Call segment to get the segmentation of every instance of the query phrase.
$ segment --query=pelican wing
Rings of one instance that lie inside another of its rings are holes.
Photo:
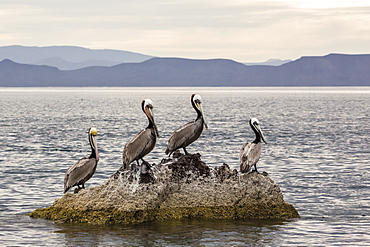
[[[239,158],[240,170],[242,173],[249,172],[251,169],[253,165],[257,163],[260,157],[262,151],[262,147],[261,143],[256,143],[258,144],[251,142],[253,143],[248,143],[244,144],[240,151]]]
[[[239,157],[240,164],[245,161],[244,154],[246,152],[248,152],[249,146],[252,144],[250,143],[245,143],[240,150]]]
[[[123,152],[123,163],[127,165],[131,163],[131,162],[135,160],[143,157],[153,149],[155,144],[155,139],[152,138],[152,133],[151,129],[148,129],[148,128],[141,131],[125,145]]]
[[[90,179],[95,172],[96,168],[97,162],[95,158],[88,158],[84,157],[71,166],[67,171],[65,175],[64,182],[64,191],[67,192],[70,188],[74,186],[83,184],[89,179]]]
[[[184,125],[173,132],[169,139],[167,148],[166,153],[167,154],[176,150],[180,148],[185,147],[195,141],[200,135],[202,131],[202,122],[200,121],[193,121]]]

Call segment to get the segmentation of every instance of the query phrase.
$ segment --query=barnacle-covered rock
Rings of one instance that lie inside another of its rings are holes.
[[[266,174],[253,173],[247,174],[240,174],[235,170],[231,170],[227,164],[212,169],[201,160],[199,154],[185,155],[175,151],[173,158],[164,159],[158,164],[150,165],[146,163],[138,167],[134,167],[129,171],[118,171],[105,182],[98,186],[81,190],[76,194],[67,193],[61,199],[56,199],[53,205],[47,208],[38,209],[28,215],[32,217],[48,219],[64,222],[98,224],[127,224],[158,220],[187,218],[240,219],[294,218],[300,217],[297,211],[291,204],[285,202],[279,186]]]

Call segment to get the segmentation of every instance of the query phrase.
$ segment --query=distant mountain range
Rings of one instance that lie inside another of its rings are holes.
[[[262,65],[253,65],[249,66],[232,60],[221,59],[198,60],[178,58],[150,58],[143,56],[144,61],[134,62],[125,62],[112,66],[92,66],[84,68],[71,70],[61,70],[56,67],[15,62],[8,58],[0,62],[0,87],[41,87],[45,86],[56,87],[95,86],[115,86],[119,87],[134,86],[263,86],[370,86],[370,55],[358,55],[330,54],[325,56],[305,57],[276,66]]]
[[[18,63],[38,65],[46,65],[59,68],[61,70],[71,70],[94,66],[111,66],[123,63],[139,63],[154,57],[128,51],[112,50],[97,50],[71,46],[60,46],[38,47],[31,47],[15,45],[12,46],[6,46],[0,47],[0,60],[9,59]]]
[[[124,63],[137,63],[145,61],[154,57],[147,55],[127,51],[100,49],[101,50],[72,46],[60,46],[38,47],[34,47],[15,45],[7,46],[0,47],[0,61],[7,59],[11,60],[17,63],[37,65],[45,65],[55,67],[61,70],[72,70],[95,66],[112,66]],[[270,59],[264,62],[248,63],[243,63],[246,65],[267,65],[278,66],[291,61],[291,60]]]

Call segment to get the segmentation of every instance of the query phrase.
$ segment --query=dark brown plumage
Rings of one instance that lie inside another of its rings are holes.
[[[125,170],[129,169],[130,162],[137,161],[141,159],[144,163],[143,157],[152,151],[155,146],[156,142],[156,138],[158,135],[158,131],[154,119],[152,111],[153,107],[153,103],[150,99],[142,100],[142,109],[148,118],[149,124],[146,128],[141,131],[126,144],[123,150],[122,158],[123,162],[123,165],[120,170]]]
[[[90,128],[88,133],[90,146],[91,146],[91,154],[88,158],[84,157],[71,166],[66,172],[64,180],[64,194],[72,187],[77,186],[80,190],[80,184],[84,189],[84,183],[92,177],[96,170],[97,164],[99,160],[98,151],[96,140],[97,130],[94,128]]]
[[[201,102],[201,97],[196,94],[192,94],[191,99],[191,103],[193,107],[197,113],[197,119],[184,125],[173,132],[169,139],[166,151],[164,152],[170,156],[174,151],[178,149],[182,148],[187,156],[188,153],[186,147],[198,139],[201,134],[203,130],[203,125],[207,129],[208,127],[205,121],[202,107]]]

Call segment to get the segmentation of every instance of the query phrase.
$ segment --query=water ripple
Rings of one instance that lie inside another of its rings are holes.
[[[329,89],[312,90],[254,89],[164,89],[159,90],[131,89],[70,89],[0,90],[0,102],[2,106],[0,121],[0,141],[2,149],[0,160],[0,244],[29,245],[120,245],[124,243],[134,246],[209,246],[218,245],[241,246],[278,246],[369,245],[370,189],[370,137],[369,88],[361,89],[364,93]],[[98,144],[101,160],[95,175],[86,185],[94,186],[103,182],[121,166],[121,154],[124,144],[147,125],[147,120],[140,107],[141,99],[150,98],[154,101],[154,115],[161,135],[153,152],[148,155],[147,160],[156,164],[163,158],[168,138],[174,130],[183,124],[194,119],[196,115],[190,104],[190,95],[194,92],[201,93],[204,103],[204,108],[209,125],[197,142],[188,147],[188,152],[200,152],[203,160],[212,166],[228,163],[232,168],[238,169],[238,152],[243,143],[254,139],[253,133],[248,125],[248,118],[258,117],[269,145],[263,145],[263,153],[258,166],[260,171],[266,171],[280,186],[284,194],[285,200],[295,205],[303,219],[282,222],[250,221],[224,221],[220,222],[174,221],[125,227],[80,227],[30,219],[23,215],[37,208],[50,206],[54,199],[62,196],[64,174],[67,168],[79,159],[90,154],[86,130],[93,125],[98,129]]]

